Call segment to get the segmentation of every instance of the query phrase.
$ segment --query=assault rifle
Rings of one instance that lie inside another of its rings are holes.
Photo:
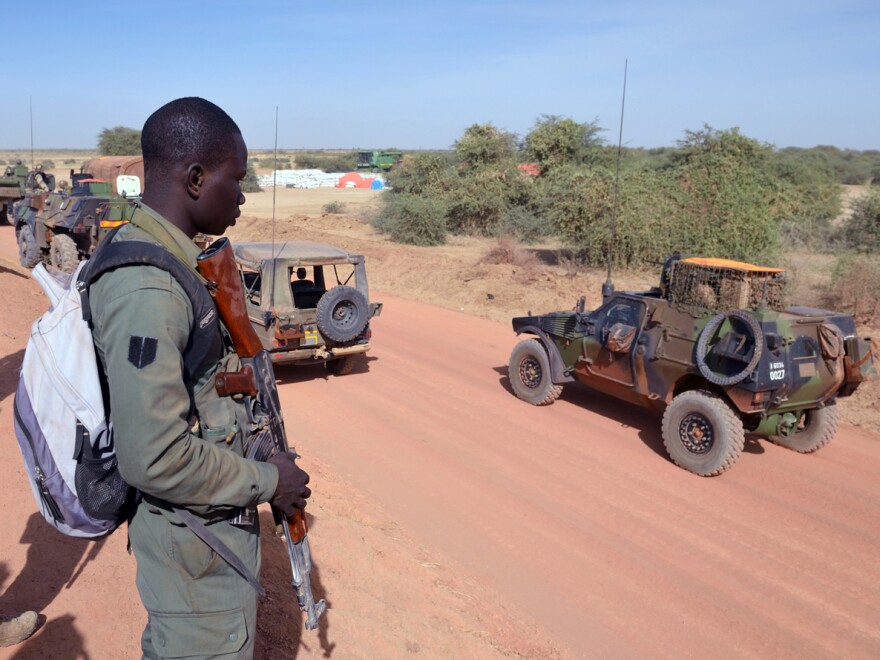
[[[264,462],[273,455],[288,449],[273,368],[268,354],[250,323],[246,308],[243,287],[228,239],[220,238],[205,249],[197,259],[198,269],[208,282],[208,287],[213,297],[221,319],[229,332],[242,365],[239,372],[221,372],[216,375],[216,390],[220,395],[243,394],[251,398],[250,410],[256,430],[246,449],[247,458]],[[300,609],[306,614],[305,627],[311,630],[318,628],[318,620],[326,609],[325,599],[315,603],[310,584],[311,563],[306,521],[302,510],[297,508],[289,518],[273,506],[272,510],[278,535],[283,536],[286,542],[293,576],[292,581]]]

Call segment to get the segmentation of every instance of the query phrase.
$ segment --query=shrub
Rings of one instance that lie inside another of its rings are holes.
[[[41,165],[43,170],[47,170],[54,169],[55,167],[55,162],[51,160],[45,160],[40,163],[42,164]]]
[[[421,246],[433,246],[446,243],[446,207],[441,199],[406,194],[391,195],[385,206],[385,213],[375,217],[373,223],[378,230],[388,233],[391,239],[396,242]]]
[[[840,231],[839,236],[847,247],[858,252],[880,252],[880,190],[871,187],[868,192],[856,198],[852,204],[852,214],[845,222]]]
[[[538,260],[534,254],[523,249],[516,245],[514,241],[508,237],[501,237],[496,244],[483,257],[482,262],[490,264],[508,264],[523,268],[531,268],[538,264]]]
[[[832,275],[829,296],[832,305],[852,314],[857,323],[872,324],[880,319],[880,289],[877,284],[880,280],[880,257],[873,255],[844,254],[837,259]]]
[[[563,166],[595,163],[602,141],[599,133],[603,130],[594,122],[578,123],[571,119],[552,115],[541,115],[525,139],[524,143],[526,156],[529,160],[537,163],[544,172]]]
[[[322,210],[324,213],[331,214],[339,214],[345,212],[345,203],[337,200],[333,200],[323,205]]]
[[[141,155],[140,130],[119,126],[110,129],[106,128],[99,133],[97,146],[99,155],[107,155],[111,156],[118,155]]]
[[[253,161],[249,160],[247,164],[246,175],[241,184],[241,191],[244,193],[249,193],[262,192],[262,189],[259,184],[255,171]]]

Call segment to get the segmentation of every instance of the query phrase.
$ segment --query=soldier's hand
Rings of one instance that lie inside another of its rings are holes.
[[[270,503],[278,508],[285,516],[291,516],[296,508],[305,509],[307,498],[311,495],[311,491],[307,486],[310,476],[295,463],[295,454],[291,452],[277,453],[267,461],[276,466],[279,474],[278,484]]]

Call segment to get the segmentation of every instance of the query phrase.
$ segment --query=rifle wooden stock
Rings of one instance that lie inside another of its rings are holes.
[[[262,343],[250,323],[247,312],[244,289],[234,257],[231,245],[227,238],[223,237],[214,242],[200,254],[197,260],[198,270],[208,282],[208,287],[214,300],[221,319],[229,332],[238,355],[242,358],[252,358],[263,349]]]
[[[215,375],[215,387],[219,395],[244,394],[255,398],[255,408],[266,421],[263,431],[271,442],[265,453],[256,450],[264,444],[258,441],[253,447],[255,460],[267,460],[274,453],[287,452],[288,448],[272,364],[248,318],[244,289],[229,241],[225,238],[220,238],[203,251],[197,259],[198,270],[205,278],[221,319],[230,334],[235,350],[242,362],[242,370],[235,372],[220,372]],[[305,516],[301,509],[294,509],[293,515],[285,516],[276,507],[272,506],[273,517],[287,544],[293,577],[292,585],[296,593],[300,609],[306,613],[305,628],[317,629],[319,617],[326,611],[326,601],[322,599],[316,603],[312,594],[309,578],[311,563]]]

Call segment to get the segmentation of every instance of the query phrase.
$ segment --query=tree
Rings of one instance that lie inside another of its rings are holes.
[[[538,164],[543,172],[566,165],[575,165],[592,164],[600,154],[599,148],[603,142],[599,134],[602,130],[595,121],[582,123],[578,123],[569,118],[564,118],[554,115],[541,115],[525,139],[525,151],[528,158]]]
[[[683,250],[740,260],[772,262],[778,255],[778,237],[773,205],[775,178],[770,175],[769,158],[773,148],[740,134],[738,129],[718,130],[706,125],[699,131],[686,131],[686,138],[680,141],[674,171],[677,182],[679,203],[678,220],[687,230],[684,234]]]
[[[499,165],[506,161],[512,161],[515,153],[516,141],[516,135],[497,128],[490,123],[485,124],[474,124],[467,128],[461,138],[454,144],[454,148],[462,162],[471,168],[479,169],[483,167]]]
[[[106,128],[101,131],[98,137],[98,143],[97,147],[100,155],[107,156],[138,155],[142,154],[140,141],[141,131],[121,126],[117,126],[111,129]]]

